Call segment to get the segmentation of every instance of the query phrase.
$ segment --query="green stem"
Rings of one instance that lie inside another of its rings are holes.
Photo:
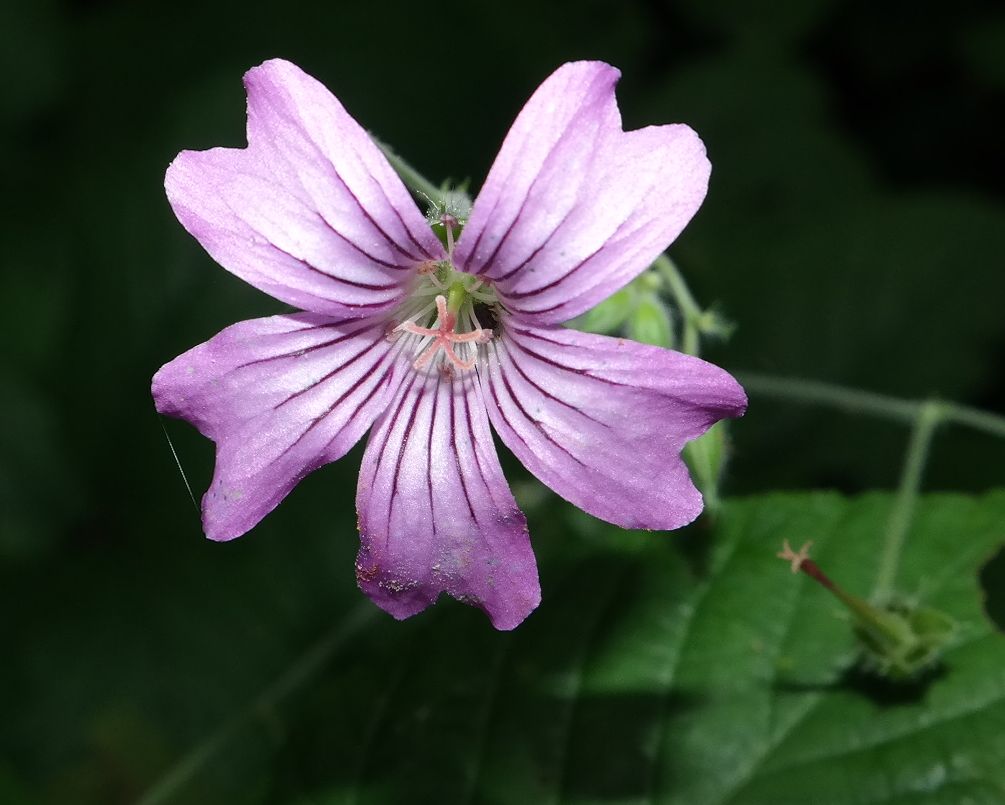
[[[772,398],[812,404],[816,403],[840,409],[852,413],[863,413],[903,422],[915,422],[921,403],[816,381],[747,372],[733,373],[748,392]]]
[[[382,151],[396,172],[409,190],[418,195],[423,196],[430,201],[442,204],[444,200],[444,195],[442,190],[427,179],[395,152],[392,148],[375,137],[371,133],[371,137]]]
[[[195,777],[242,728],[256,719],[270,721],[277,705],[319,672],[337,651],[353,636],[374,619],[378,610],[367,602],[359,605],[289,665],[285,671],[264,689],[238,713],[227,719],[154,783],[138,800],[138,805],[156,805],[167,802]]]
[[[1005,416],[949,402],[909,400],[817,381],[739,371],[733,373],[749,393],[775,399],[828,406],[852,413],[870,414],[880,418],[915,424],[925,406],[938,405],[941,421],[965,426],[995,436],[1005,438]]]
[[[888,523],[872,597],[874,601],[882,602],[888,599],[893,589],[903,548],[920,490],[922,475],[935,429],[944,417],[944,407],[940,402],[930,401],[920,405],[908,445],[900,482]]]
[[[681,274],[671,259],[666,254],[662,254],[653,262],[653,267],[658,270],[665,280],[683,318],[682,351],[691,355],[698,355],[700,347],[700,324],[703,314],[701,307],[697,304]]]
[[[948,402],[945,406],[944,416],[947,421],[966,426],[994,435],[1005,438],[1005,417],[977,409]]]

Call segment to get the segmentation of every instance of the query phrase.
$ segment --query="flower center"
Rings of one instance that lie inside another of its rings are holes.
[[[397,323],[388,334],[394,340],[404,339],[402,349],[407,355],[414,355],[413,365],[416,370],[436,370],[449,377],[474,368],[478,360],[479,346],[490,342],[494,336],[493,326],[498,314],[498,299],[492,287],[483,280],[456,270],[449,256],[445,261],[425,261],[417,267],[418,281],[413,291],[394,317]],[[445,227],[448,256],[453,253],[455,218],[445,214],[441,223]],[[484,328],[480,317],[490,326]]]

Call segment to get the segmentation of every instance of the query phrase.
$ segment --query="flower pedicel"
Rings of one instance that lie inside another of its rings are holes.
[[[356,568],[359,586],[396,619],[420,612],[443,592],[484,609],[497,629],[513,629],[539,604],[540,588],[526,523],[501,472],[489,426],[537,478],[589,514],[626,528],[674,529],[695,519],[703,504],[679,455],[683,445],[722,418],[742,415],[747,400],[736,380],[715,365],[670,350],[563,328],[562,323],[591,308],[643,272],[684,227],[704,199],[710,169],[702,143],[688,126],[667,124],[623,133],[614,94],[619,71],[598,61],[565,64],[544,82],[518,115],[465,222],[445,213],[443,245],[378,147],[325,87],[289,62],[274,59],[246,73],[248,148],[181,152],[166,172],[166,194],[180,222],[225,269],[302,312],[236,323],[162,367],[152,381],[157,411],[190,421],[217,444],[216,473],[202,503],[204,531],[213,540],[229,540],[251,530],[308,473],[341,457],[369,430],[356,496],[361,543]]]

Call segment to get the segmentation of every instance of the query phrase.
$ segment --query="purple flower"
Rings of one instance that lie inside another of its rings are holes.
[[[166,194],[180,222],[222,266],[268,294],[305,312],[239,322],[164,366],[152,380],[157,410],[189,421],[217,444],[216,474],[202,504],[206,536],[227,541],[252,529],[310,472],[341,457],[370,429],[356,493],[361,545],[356,566],[358,585],[380,606],[400,620],[426,608],[443,592],[484,609],[497,629],[513,629],[538,605],[541,593],[527,526],[502,474],[489,426],[536,477],[584,511],[625,528],[674,529],[695,519],[703,504],[679,455],[683,445],[721,418],[742,415],[747,399],[729,374],[702,360],[665,349],[567,329],[560,324],[594,306],[642,272],[679,233],[703,201],[710,169],[701,140],[684,124],[623,132],[614,94],[619,71],[598,61],[565,64],[544,82],[519,114],[465,222],[445,212],[435,222],[446,235],[443,245],[378,147],[324,86],[288,62],[274,59],[246,73],[248,148],[181,152],[166,172]]]

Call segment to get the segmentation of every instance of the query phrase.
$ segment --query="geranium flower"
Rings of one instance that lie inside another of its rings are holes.
[[[224,268],[300,312],[237,323],[164,366],[152,380],[157,411],[188,420],[217,444],[216,474],[202,502],[204,530],[211,540],[229,540],[250,530],[310,472],[341,457],[370,429],[356,493],[361,544],[356,567],[358,584],[378,605],[400,620],[426,608],[443,592],[484,609],[497,629],[513,629],[540,603],[539,582],[526,522],[503,477],[490,430],[545,484],[586,512],[625,528],[674,529],[695,519],[703,505],[679,453],[718,419],[742,414],[746,396],[732,377],[713,365],[677,352],[564,328],[560,324],[596,305],[647,268],[689,221],[705,195],[710,168],[702,143],[689,127],[672,124],[623,133],[614,94],[619,71],[598,61],[565,64],[546,80],[522,108],[465,222],[446,212],[434,222],[446,236],[441,242],[378,147],[324,86],[290,63],[274,59],[246,73],[248,148],[181,152],[166,172],[166,194],[180,222]]]

